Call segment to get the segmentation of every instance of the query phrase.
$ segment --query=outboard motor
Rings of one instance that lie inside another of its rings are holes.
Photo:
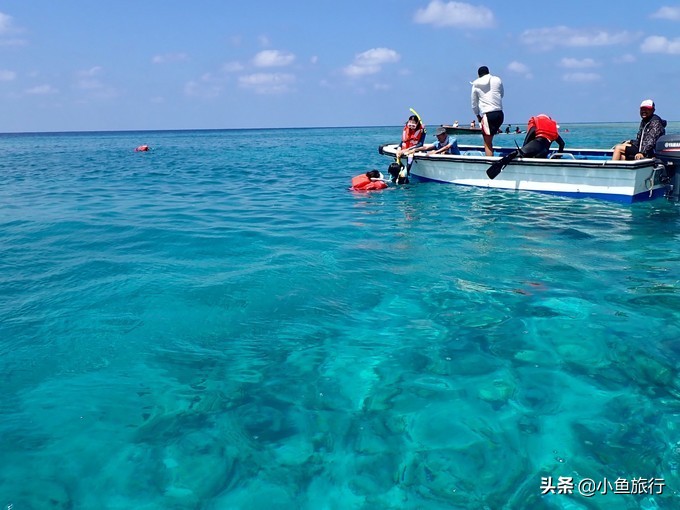
[[[676,201],[680,200],[680,135],[675,134],[673,135],[664,135],[657,140],[655,148],[655,158],[656,168],[661,171],[661,181],[669,186],[669,190],[665,196]]]

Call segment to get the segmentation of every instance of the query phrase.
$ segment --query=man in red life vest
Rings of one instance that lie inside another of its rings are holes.
[[[527,133],[522,147],[508,154],[489,167],[486,172],[490,179],[494,179],[502,170],[509,163],[518,156],[525,158],[544,158],[548,155],[552,142],[557,141],[561,153],[564,149],[565,143],[559,134],[557,123],[546,114],[539,114],[530,118],[527,127]]]
[[[533,157],[544,158],[548,155],[551,143],[557,141],[559,148],[559,152],[563,152],[565,144],[559,133],[557,123],[546,114],[539,114],[530,118],[527,127],[527,133],[522,147],[520,150],[522,157]]]

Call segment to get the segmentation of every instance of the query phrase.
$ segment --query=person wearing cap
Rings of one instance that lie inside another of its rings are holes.
[[[504,90],[502,81],[499,77],[491,75],[487,66],[481,66],[478,70],[478,78],[472,82],[471,99],[472,109],[478,120],[482,129],[482,133],[485,149],[486,156],[493,156],[493,136],[498,132],[504,121],[504,115],[502,107],[502,99],[504,95]]]
[[[641,120],[638,132],[635,140],[628,140],[615,146],[612,159],[615,160],[636,160],[653,157],[656,143],[659,138],[665,134],[665,129],[667,122],[655,114],[655,103],[650,99],[645,99],[640,105],[640,114]]]
[[[425,144],[421,146],[413,148],[406,152],[407,155],[420,151],[428,151],[428,154],[449,154],[460,155],[460,151],[457,143],[457,139],[448,136],[446,130],[442,125],[436,129],[434,136],[438,139],[436,143]]]

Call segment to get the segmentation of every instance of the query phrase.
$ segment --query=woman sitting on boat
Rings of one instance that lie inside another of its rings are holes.
[[[424,142],[426,134],[425,128],[417,115],[411,115],[406,123],[402,132],[402,140],[396,155],[398,159],[405,150],[417,147],[422,146]]]

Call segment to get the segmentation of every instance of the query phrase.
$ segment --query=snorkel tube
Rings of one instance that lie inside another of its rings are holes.
[[[409,108],[410,112],[412,112],[418,119],[421,125],[422,127],[423,125],[423,129],[425,129],[424,125],[420,116],[413,108]]]

